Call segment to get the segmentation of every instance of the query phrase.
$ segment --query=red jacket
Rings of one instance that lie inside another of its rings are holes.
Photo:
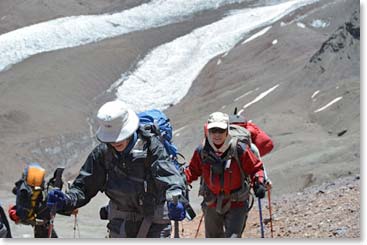
[[[210,163],[203,163],[200,154],[202,148],[200,145],[195,151],[192,157],[188,168],[186,168],[185,173],[188,182],[190,183],[193,181],[197,180],[199,176],[202,176],[204,181],[213,194],[218,195],[221,190],[220,179],[219,175],[210,176]],[[263,163],[256,157],[247,146],[246,149],[240,157],[240,159],[244,172],[250,176],[253,182],[256,174],[262,184],[263,183],[264,175],[263,167]],[[223,188],[224,194],[230,194],[230,192],[241,188],[241,173],[239,167],[234,158],[232,158],[230,167],[224,171],[224,181]],[[209,149],[213,150],[212,148]]]

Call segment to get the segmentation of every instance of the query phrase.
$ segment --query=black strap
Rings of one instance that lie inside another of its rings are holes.
[[[152,178],[151,171],[151,161],[152,157],[151,144],[151,136],[149,136],[143,132],[142,135],[145,140],[146,140],[147,144],[146,143],[147,149],[147,156],[144,163],[145,180],[144,181],[144,191],[147,192],[148,190],[148,180]],[[150,229],[152,222],[153,217],[149,216],[144,216],[144,218],[139,228],[138,235],[137,233],[137,238],[146,238]]]
[[[151,161],[152,157],[151,144],[151,138],[152,136],[143,135],[143,138],[146,140],[147,144],[146,143],[147,149],[147,156],[144,163],[145,181],[146,181],[152,178],[151,173]]]
[[[140,226],[137,236],[137,238],[146,238],[152,223],[152,217],[144,217],[144,218],[141,225]]]

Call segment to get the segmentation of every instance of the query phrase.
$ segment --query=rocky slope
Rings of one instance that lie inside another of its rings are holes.
[[[361,181],[359,176],[349,176],[317,186],[308,187],[302,192],[295,193],[278,196],[271,196],[271,203],[273,222],[273,238],[352,238],[356,239],[361,237],[360,186]],[[243,238],[260,238],[261,236],[259,221],[259,211],[257,201],[255,201],[253,208],[250,212]],[[194,221],[181,223],[181,237],[186,238],[195,238],[200,221],[201,213]],[[269,207],[267,196],[262,202],[262,211],[264,226],[264,234],[265,238],[271,238]],[[205,238],[204,223],[202,221],[197,238]]]

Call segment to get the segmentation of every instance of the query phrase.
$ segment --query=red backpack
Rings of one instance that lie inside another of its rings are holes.
[[[237,115],[230,115],[229,118],[230,125],[237,125],[242,127],[246,129],[250,132],[251,138],[251,142],[256,145],[259,151],[261,157],[262,157],[272,151],[273,147],[274,147],[273,143],[271,139],[259,126],[254,123],[250,121],[247,121],[243,116]]]

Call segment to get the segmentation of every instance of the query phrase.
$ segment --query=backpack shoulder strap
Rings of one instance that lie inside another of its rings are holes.
[[[205,154],[203,150],[203,148],[204,148],[202,144],[200,145],[196,148],[196,149],[199,154],[201,161],[205,158]]]
[[[148,179],[152,177],[151,174],[151,168],[150,170],[151,166],[152,152],[150,149],[151,143],[150,139],[148,142],[147,140],[147,156],[144,163],[144,169],[146,177],[146,179]]]
[[[238,147],[242,148],[242,145],[244,146],[242,153],[243,152],[246,150],[246,147],[251,147],[248,145],[243,144],[239,143],[238,141],[240,140],[236,139],[235,142],[233,142],[231,146],[234,151],[232,152],[234,153],[233,156],[235,159],[237,163],[240,170],[241,176],[241,181],[242,183],[246,181],[247,181],[247,188],[249,185],[250,179],[249,175],[245,173],[242,167],[242,165],[240,161],[240,154],[238,150]],[[254,202],[254,198],[252,193],[250,191],[249,194],[249,198],[251,198],[251,200],[249,204],[248,212],[252,209]],[[242,188],[246,188],[246,186],[242,184]]]
[[[209,143],[207,138],[205,138],[203,142],[197,148],[197,150],[201,159],[202,163],[203,162],[209,159],[209,160],[213,160],[213,157],[215,160],[215,153],[212,149],[212,148]]]
[[[151,160],[153,155],[152,152],[151,148],[152,140],[153,135],[150,133],[144,128],[143,127],[139,127],[138,132],[138,138],[140,135],[142,139],[146,141],[147,156],[144,162],[144,165],[145,179],[143,180],[144,184],[145,192],[147,192],[147,182],[152,179],[151,166]]]
[[[240,144],[239,140],[236,138],[235,137],[231,144],[231,151],[233,152],[233,156],[235,159],[237,163],[240,170],[241,174],[242,181],[246,179],[249,176],[244,172],[240,159],[240,153],[238,148],[240,147],[242,150],[242,145],[244,146],[242,154],[246,149],[247,145],[243,144]]]
[[[147,157],[144,164],[145,168],[147,168],[152,154],[150,148],[151,150],[151,138],[153,137],[152,133],[148,132],[146,128],[142,126],[139,126],[137,133],[138,133],[138,138],[139,136],[148,143],[146,144],[147,148]]]

